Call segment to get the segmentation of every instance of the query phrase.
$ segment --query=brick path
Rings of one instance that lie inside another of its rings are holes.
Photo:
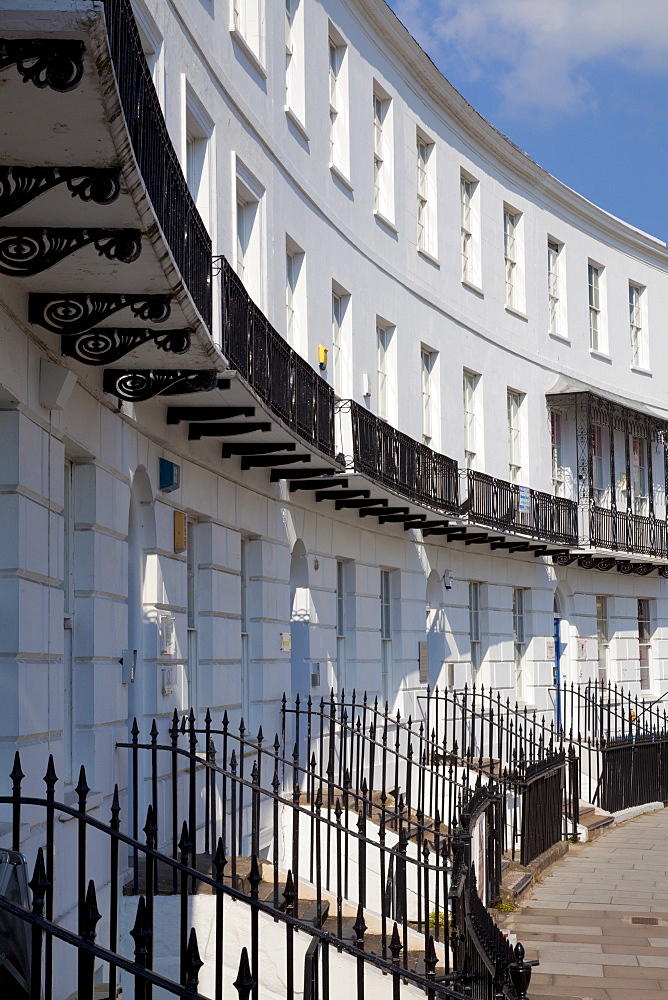
[[[668,808],[616,827],[598,841],[572,849],[530,893],[520,909],[504,918],[504,927],[516,933],[526,948],[527,958],[540,958],[540,966],[533,973],[530,998],[570,998],[574,1000],[655,1000],[668,998]]]

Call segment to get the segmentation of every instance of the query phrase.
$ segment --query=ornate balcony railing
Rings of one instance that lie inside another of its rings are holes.
[[[468,511],[471,521],[502,531],[515,531],[547,542],[578,545],[578,505],[573,501],[509,483],[469,469],[467,476],[468,484]]]
[[[456,461],[433,450],[394,428],[354,401],[350,401],[355,469],[411,500],[445,512],[459,512],[458,482],[458,466]]]
[[[590,511],[589,521],[590,541],[593,546],[611,550],[664,558],[668,556],[666,523],[653,517],[638,515],[625,510],[609,509],[593,506]]]
[[[239,372],[271,410],[301,437],[328,455],[334,456],[334,391],[324,380],[276,331],[253,301],[225,258],[221,262],[222,286],[222,349],[232,366]]]
[[[110,50],[121,104],[136,160],[158,221],[185,284],[204,322],[211,328],[212,289],[211,284],[211,240],[188,189],[177,155],[171,142],[149,69],[143,53],[139,34],[129,0],[103,0]]]

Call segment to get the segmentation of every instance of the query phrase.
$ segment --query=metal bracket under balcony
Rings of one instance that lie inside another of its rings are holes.
[[[84,42],[72,39],[35,38],[0,38],[0,71],[14,64],[25,82],[31,82],[39,89],[49,88],[60,93],[68,92],[75,89],[81,81],[83,73]]]
[[[86,202],[91,201],[100,205],[111,205],[120,195],[120,171],[118,167],[106,168],[72,167],[44,167],[0,166],[0,216],[5,216],[17,210],[35,198],[61,184],[65,183],[72,197],[77,197]]]
[[[61,353],[84,364],[100,366],[115,362],[142,345],[151,343],[158,349],[167,353],[183,354],[189,351],[191,340],[191,330],[156,330],[148,328],[131,328],[127,329],[109,328],[97,328],[86,333],[72,336],[63,336],[61,344]]]
[[[113,314],[128,307],[132,315],[143,322],[164,323],[171,315],[171,295],[105,293],[31,293],[29,297],[28,321],[56,334],[71,335],[85,333]]]
[[[26,228],[17,227],[0,229],[0,273],[12,277],[28,277],[43,272],[61,261],[71,254],[92,243],[99,255],[109,260],[128,264],[135,262],[139,258],[142,248],[142,233],[138,230],[132,229],[82,228]]]
[[[229,384],[228,380],[219,380],[217,371],[191,371],[178,369],[161,371],[155,370],[133,370],[105,369],[103,377],[103,390],[122,400],[136,402],[144,401],[158,395],[177,395],[212,391],[223,386],[219,382]]]

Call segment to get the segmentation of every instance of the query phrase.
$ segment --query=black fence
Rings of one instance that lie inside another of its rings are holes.
[[[564,793],[566,785],[565,752],[562,751],[553,758],[534,763],[527,767],[522,790],[523,795],[522,812],[520,861],[522,865],[528,865],[551,847],[562,839],[564,828]]]
[[[602,808],[613,812],[657,801],[668,802],[668,736],[665,732],[661,735],[649,733],[630,739],[617,739],[602,742],[602,769],[600,789],[600,801]]]
[[[232,368],[236,369],[274,413],[301,437],[332,458],[335,451],[334,428],[334,392],[321,376],[280,336],[249,296],[243,284],[223,257],[221,263],[222,285],[222,348]]]
[[[161,229],[184,282],[202,318],[210,331],[212,319],[212,251],[210,238],[191,196],[176,153],[172,144],[142,47],[130,0],[103,0],[110,49],[121,105],[138,167]]]
[[[667,558],[668,554],[666,523],[653,517],[635,514],[626,510],[609,509],[593,506],[589,512],[590,542],[594,546],[614,551],[624,551],[628,553]]]
[[[429,448],[396,429],[353,400],[345,402],[351,412],[355,469],[410,500],[430,507],[441,512],[457,513],[459,509],[458,480],[458,466],[456,461]]]
[[[467,474],[468,490],[468,514],[471,521],[502,531],[512,531],[548,542],[569,545],[578,545],[578,508],[574,501],[519,486],[469,469]]]

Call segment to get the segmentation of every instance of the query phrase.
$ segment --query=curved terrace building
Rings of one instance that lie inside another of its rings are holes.
[[[666,359],[659,340],[668,303],[665,244],[608,215],[548,174],[472,109],[440,74],[382,0],[182,0],[133,3],[136,29],[127,3],[52,3],[38,19],[34,5],[15,0],[4,13],[2,241],[2,648],[6,701],[3,760],[23,741],[48,741],[66,775],[81,761],[110,778],[114,744],[130,719],[209,707],[270,728],[284,690],[305,697],[356,689],[416,714],[426,686],[486,685],[541,711],[553,704],[555,682],[617,681],[648,699],[666,690]],[[70,40],[66,54],[38,55],[57,38]]]
[[[316,698],[355,689],[418,718],[426,689],[483,685],[542,713],[553,706],[555,683],[616,682],[647,700],[667,691],[666,356],[661,340],[668,303],[668,253],[665,244],[602,211],[551,176],[480,116],[443,77],[382,0],[135,0],[11,0],[0,15],[2,100],[0,398],[2,735],[0,765],[8,773],[17,745],[39,767],[47,743],[60,776],[73,785],[82,761],[92,789],[108,789],[124,778],[115,743],[127,739],[128,722],[208,709],[274,733],[283,692]]]

